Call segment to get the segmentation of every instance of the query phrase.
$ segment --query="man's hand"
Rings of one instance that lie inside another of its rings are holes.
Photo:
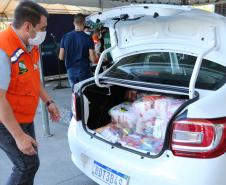
[[[21,135],[15,138],[16,143],[18,147],[21,152],[27,155],[33,155],[37,154],[37,151],[35,149],[37,146],[37,142],[30,136],[24,133],[24,134]]]
[[[50,113],[50,118],[51,118],[53,122],[58,122],[60,119],[60,114],[59,110],[54,102],[48,94],[46,90],[44,88],[42,84],[41,85],[40,92],[40,96],[43,101],[46,104],[48,112]]]
[[[50,118],[51,118],[53,122],[59,122],[60,118],[60,113],[58,108],[55,103],[51,103],[48,107],[48,111],[50,114]]]

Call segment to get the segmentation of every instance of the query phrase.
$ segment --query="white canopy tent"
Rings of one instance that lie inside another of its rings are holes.
[[[106,0],[35,0],[48,10],[49,13],[54,14],[70,14],[81,13],[88,14],[102,10],[102,9],[111,8],[118,6],[128,5],[129,3],[130,2],[125,2]],[[12,17],[15,7],[17,6],[20,1],[18,0],[0,0],[0,15],[1,17],[10,18]]]
[[[220,3],[226,1],[226,0],[33,0],[39,3],[47,9],[49,13],[56,14],[69,14],[82,13],[89,14],[95,12],[97,12],[101,10],[130,4],[141,3],[153,3],[174,4],[191,4],[189,5],[198,4],[203,4]],[[6,18],[12,18],[14,10],[17,5],[20,1],[21,0],[0,0],[0,15],[1,19]]]

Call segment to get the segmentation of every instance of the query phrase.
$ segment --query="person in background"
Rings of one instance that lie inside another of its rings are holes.
[[[110,34],[108,28],[104,27],[102,30],[102,36],[104,44],[103,42],[103,48],[104,50],[110,48],[111,47]]]
[[[111,47],[110,34],[108,28],[104,27],[102,27],[101,30],[101,34],[102,36],[100,42],[101,40],[101,45],[100,52],[102,52],[107,49]],[[112,63],[112,58],[110,53],[108,53],[105,55],[104,62],[104,67],[103,65],[104,70],[110,67],[112,65],[111,61]]]
[[[91,35],[91,28],[89,26],[85,26],[84,28],[84,32],[88,35]]]
[[[101,39],[100,41],[101,37],[100,30],[97,28],[96,28],[93,33],[92,38],[92,39],[94,43],[94,45],[96,56],[95,64],[97,64],[101,53],[100,49],[101,51]]]
[[[105,27],[104,29],[103,27],[102,36],[103,34],[104,45],[103,49],[105,50],[111,47],[111,43],[109,30]],[[106,57],[106,61],[108,64],[107,68],[111,66],[111,63],[113,59],[112,58],[110,53],[107,53]]]
[[[102,26],[100,29],[101,36],[100,40],[101,44],[100,50],[101,54],[105,49],[105,40],[106,28]]]
[[[76,14],[74,18],[74,22],[75,30],[65,34],[61,40],[59,59],[62,61],[66,60],[65,61],[66,68],[68,76],[69,83],[72,89],[73,89],[74,84],[75,84],[92,76],[91,68],[90,66],[91,62],[94,63],[96,59],[96,55],[94,49],[94,45],[92,40],[91,37],[84,32],[85,20],[84,16],[81,14]]]
[[[2,32],[0,32],[0,112],[0,147],[7,155],[14,165],[12,173],[8,180],[7,185],[33,185],[35,175],[39,167],[39,159],[37,149],[37,142],[35,139],[35,134],[33,121],[40,97],[45,102],[48,110],[53,121],[59,121],[60,115],[58,108],[52,99],[41,84],[40,78],[40,74],[38,66],[39,58],[39,51],[38,46],[45,40],[48,13],[43,7],[32,1],[22,1],[15,10],[13,24],[9,26],[9,28]]]

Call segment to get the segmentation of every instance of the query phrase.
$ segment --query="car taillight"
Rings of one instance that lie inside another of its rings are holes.
[[[226,152],[226,118],[221,118],[217,119],[189,119],[176,121],[173,123],[173,127],[171,139],[171,148],[174,155],[179,156],[199,158],[213,158],[221,155]]]
[[[78,100],[75,94],[72,94],[72,112],[74,117],[78,122],[80,119],[80,113],[78,109],[78,105],[76,104],[78,104],[77,100]]]

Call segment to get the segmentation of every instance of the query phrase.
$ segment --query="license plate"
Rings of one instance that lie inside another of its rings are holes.
[[[101,180],[107,184],[112,185],[128,185],[129,177],[130,176],[128,176],[110,168],[96,161],[94,161],[92,175]]]

